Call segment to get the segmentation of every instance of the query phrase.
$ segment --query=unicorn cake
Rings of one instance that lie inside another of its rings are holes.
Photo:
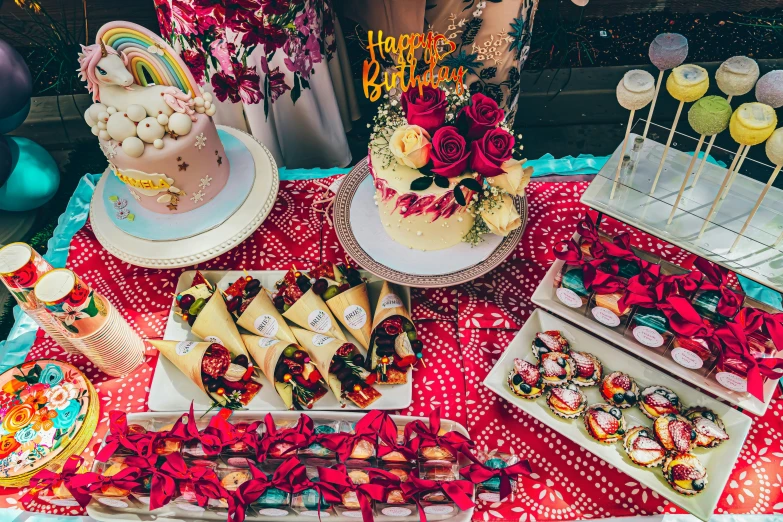
[[[98,138],[101,150],[108,160],[111,173],[126,187],[129,194],[143,209],[164,215],[185,213],[206,205],[226,187],[231,169],[229,159],[212,117],[217,112],[211,94],[200,90],[193,76],[174,50],[159,37],[138,25],[126,22],[111,22],[100,28],[94,45],[83,46],[79,57],[80,73],[94,102],[84,113],[84,119]],[[113,196],[116,218],[123,219],[134,216],[127,208],[127,194]]]

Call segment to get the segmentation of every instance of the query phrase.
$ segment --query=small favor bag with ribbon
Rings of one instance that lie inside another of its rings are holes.
[[[325,381],[307,351],[294,342],[243,334],[242,338],[244,343],[253,359],[263,372],[265,377],[271,382],[288,410],[301,410],[312,409],[315,403],[328,393]]]
[[[464,467],[460,470],[462,476],[476,485],[476,492],[479,499],[492,503],[504,501],[517,489],[518,476],[530,476],[532,471],[528,461],[519,459],[516,455],[493,451],[489,452],[477,452],[474,456],[474,463]]]
[[[149,341],[153,346],[210,397],[214,404],[231,409],[238,409],[246,406],[261,389],[261,384],[254,379],[255,368],[251,364],[243,344],[242,353],[235,353],[221,344],[214,342],[174,341]]]
[[[122,462],[126,456],[148,456],[152,454],[156,440],[158,436],[151,421],[128,424],[126,413],[114,410],[109,413],[109,428],[103,444],[95,456],[97,461],[107,463]]]
[[[338,461],[350,468],[367,468],[375,465],[378,442],[377,427],[374,421],[376,414],[381,414],[381,410],[374,410],[355,423],[340,421],[340,432],[344,437],[333,439],[339,442],[336,451]]]
[[[417,420],[407,425],[406,431],[409,435],[410,447],[417,453],[420,460],[419,465],[423,476],[436,477],[437,480],[444,480],[452,476],[456,479],[457,461],[459,454],[469,455],[474,443],[465,436],[456,431],[445,429],[441,422],[441,408],[437,407],[431,412],[427,423]]]
[[[299,450],[307,446],[312,439],[313,429],[313,421],[306,415],[302,414],[296,422],[290,420],[276,423],[271,414],[267,414],[264,418],[264,432],[258,443],[256,455],[256,460],[261,464],[263,469],[267,471],[275,469],[290,457],[296,456]]]
[[[414,501],[403,493],[402,484],[408,481],[413,471],[412,469],[407,469],[400,467],[394,467],[390,469],[370,469],[369,472],[371,484],[380,485],[384,487],[384,491],[383,500],[376,502],[376,513],[392,519],[407,517],[416,515],[418,511],[418,507]]]
[[[660,274],[658,265],[652,265],[649,270],[631,278],[628,283],[625,293],[618,305],[624,308],[635,307],[625,332],[625,336],[646,347],[661,354],[665,353],[673,337],[668,318],[659,308],[659,306],[664,297],[656,293],[656,285],[660,279]]]
[[[408,382],[409,369],[423,357],[423,344],[418,338],[417,331],[409,313],[395,288],[389,283],[384,281],[375,310],[375,314],[372,322],[372,334],[367,358],[366,367],[377,374],[376,384],[404,384]]]
[[[312,433],[306,445],[298,450],[298,456],[301,462],[307,467],[330,466],[337,462],[336,448],[339,448],[340,442],[344,439],[344,435],[340,431],[341,421],[336,421],[326,422],[322,421],[318,422],[314,421]]]
[[[318,468],[320,488],[326,499],[332,503],[338,516],[344,516],[352,518],[362,518],[363,522],[373,522],[374,516],[374,503],[383,501],[386,488],[379,484],[371,484],[370,479],[370,469],[349,469],[342,463],[333,468]]]
[[[297,515],[309,517],[317,517],[328,518],[336,514],[329,501],[327,501],[321,491],[321,486],[319,482],[318,470],[316,467],[306,466],[306,473],[307,480],[305,489],[292,495],[290,507]]]
[[[92,495],[76,489],[72,484],[72,480],[75,476],[88,472],[82,457],[73,455],[65,461],[60,469],[56,472],[48,469],[43,469],[33,476],[30,482],[30,488],[20,500],[23,506],[27,507],[33,502],[42,502],[61,507],[74,507],[78,506],[85,507],[92,499]]]
[[[364,368],[364,357],[356,346],[343,340],[330,337],[299,328],[293,328],[294,333],[300,344],[305,349],[312,359],[321,375],[326,377],[326,382],[339,402],[344,405],[346,400],[350,400],[360,408],[365,409],[382,396],[372,385],[376,380],[376,375]]]
[[[412,474],[407,481],[400,485],[406,498],[414,501],[420,511],[420,518],[423,522],[451,518],[461,511],[467,511],[475,506],[474,499],[475,487],[469,480],[458,479],[455,474],[448,477],[430,474],[420,470]]]
[[[283,279],[277,282],[273,302],[278,310],[284,317],[300,327],[311,332],[322,334],[345,341],[345,336],[331,311],[322,298],[313,288],[313,283],[309,275],[292,267],[286,274]]]
[[[142,487],[141,482],[141,473],[139,469],[128,465],[122,462],[116,462],[111,464],[97,464],[97,472],[89,472],[74,476],[71,481],[71,485],[80,494],[90,494],[95,501],[116,510],[127,510],[142,507],[131,495],[132,491]]]
[[[261,286],[260,281],[248,275],[239,278],[226,289],[224,293],[228,311],[233,315],[237,324],[246,330],[262,337],[278,339],[287,342],[292,342],[296,341],[290,328],[272,301],[266,290]]]
[[[590,289],[592,296],[589,303],[587,316],[598,322],[604,326],[619,332],[624,332],[630,318],[632,308],[628,306],[621,306],[620,302],[625,293],[628,281],[622,277],[596,270],[593,276],[589,278]]]
[[[402,426],[397,426],[389,416],[385,415],[378,423],[378,456],[381,466],[387,469],[398,467],[406,468],[415,465],[417,460],[417,453],[411,446],[410,438],[414,435]]]
[[[744,296],[740,290],[729,285],[730,277],[730,271],[703,258],[698,258],[694,261],[694,265],[703,275],[703,279],[698,289],[693,293],[692,298],[693,305],[699,314],[713,323],[718,325],[735,317],[742,305]]]
[[[609,275],[617,270],[616,264],[609,263],[603,256],[606,251],[600,250],[601,257],[592,258],[585,255],[574,240],[570,239],[556,244],[553,248],[553,254],[558,259],[564,261],[564,265],[554,279],[555,297],[564,305],[582,314],[586,313],[588,305],[593,295],[592,286],[593,281],[598,273]]]

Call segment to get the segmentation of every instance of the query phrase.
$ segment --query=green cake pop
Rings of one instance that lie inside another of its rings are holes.
[[[731,106],[726,99],[718,96],[706,96],[696,101],[691,107],[688,113],[688,119],[690,126],[701,135],[686,172],[681,186],[666,224],[671,224],[693,169],[706,136],[713,136],[723,131],[728,127],[732,114]]]

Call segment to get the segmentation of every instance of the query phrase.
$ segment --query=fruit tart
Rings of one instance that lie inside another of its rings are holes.
[[[626,423],[622,411],[618,408],[609,404],[600,403],[589,406],[585,412],[584,417],[584,422],[587,432],[596,440],[602,443],[609,444],[616,442],[622,439],[626,431]]]
[[[538,366],[518,358],[514,359],[514,367],[509,374],[508,379],[508,384],[512,392],[518,396],[527,399],[534,399],[542,395],[544,387],[542,381],[542,376]]]
[[[679,397],[671,390],[662,386],[654,385],[643,389],[640,394],[638,405],[642,412],[649,418],[654,420],[660,416],[671,413],[676,414],[680,414],[680,404]]]
[[[573,384],[569,384],[565,386],[551,388],[547,396],[547,404],[550,410],[556,415],[562,418],[569,419],[573,419],[582,415],[587,405],[587,399],[577,386]]]
[[[619,408],[623,409],[631,407],[637,402],[639,395],[638,387],[635,381],[628,375],[622,372],[614,372],[604,377],[600,390],[602,397],[609,403]]]
[[[658,441],[669,451],[673,451],[679,453],[687,453],[695,446],[696,433],[688,419],[678,414],[669,413],[658,417],[655,421],[653,426],[653,430]]]
[[[664,463],[663,468],[664,477],[674,490],[684,495],[695,495],[704,490],[708,482],[707,472],[706,469],[696,456],[690,453],[678,453],[670,456]]]
[[[558,352],[549,352],[541,355],[539,368],[542,376],[542,380],[545,386],[557,386],[569,382],[573,376],[573,370],[572,361],[569,355]]]
[[[574,373],[572,381],[575,385],[588,387],[596,385],[601,379],[603,370],[601,362],[594,355],[584,352],[571,351],[570,354],[574,369]]]
[[[630,460],[640,466],[652,468],[660,466],[663,462],[666,456],[666,450],[653,436],[648,427],[641,426],[637,426],[629,430],[624,438],[623,445],[625,450]]]
[[[692,424],[696,433],[696,446],[708,448],[716,447],[724,441],[729,439],[729,436],[725,429],[725,426],[719,416],[709,409],[701,407],[693,407],[684,412],[684,415]]]
[[[557,352],[567,354],[570,350],[569,342],[563,336],[560,331],[554,330],[537,333],[535,338],[532,343],[532,350],[534,357],[538,360],[543,353]]]

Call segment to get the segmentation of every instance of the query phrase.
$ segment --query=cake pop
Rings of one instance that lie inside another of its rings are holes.
[[[731,164],[727,170],[720,188],[698,236],[702,237],[722,198],[722,194],[726,191],[735,169],[738,171],[751,146],[764,142],[773,132],[777,123],[777,119],[774,109],[768,105],[755,102],[743,104],[732,114],[729,125],[729,130],[732,138],[740,145]]]
[[[690,163],[686,171],[685,176],[669,217],[667,224],[671,223],[680,201],[706,136],[714,136],[727,128],[732,114],[731,107],[726,99],[718,96],[707,96],[700,99],[693,104],[688,113],[688,120],[693,130],[700,134],[699,140]]]
[[[705,94],[709,87],[709,77],[707,71],[703,68],[699,66],[691,64],[686,64],[673,69],[667,80],[666,85],[667,90],[672,97],[680,101],[662,156],[661,160],[650,191],[650,197],[654,194],[661,173],[663,169],[668,152],[670,146],[685,102],[692,102],[697,100]]]
[[[755,92],[756,98],[759,102],[764,103],[774,108],[778,108],[783,106],[783,70],[774,70],[765,74],[757,81]]]
[[[648,51],[651,62],[659,69],[659,73],[657,81],[655,85],[655,92],[647,119],[642,137],[646,138],[663,78],[664,71],[677,67],[685,61],[688,53],[688,40],[683,36],[676,33],[662,33],[657,35],[650,45]]]
[[[611,192],[610,199],[613,199],[621,170],[622,161],[625,151],[630,130],[632,124],[635,111],[644,107],[652,101],[655,94],[654,81],[653,77],[648,72],[641,70],[632,70],[627,72],[618,84],[616,91],[617,98],[620,105],[626,109],[630,110],[629,118],[621,150],[616,173]]]
[[[733,96],[743,95],[749,92],[758,79],[759,71],[757,63],[753,60],[747,57],[741,56],[735,56],[723,62],[716,73],[716,83],[723,93],[727,95],[727,100],[730,104]],[[717,134],[710,137],[703,159],[695,176],[691,188],[695,188],[714,144]]]
[[[783,166],[783,127],[774,131],[767,140],[765,146],[765,151],[768,159],[775,167],[767,183],[761,193],[755,205],[751,211],[736,239],[729,251],[732,252],[737,246],[741,238],[744,234],[770,188],[773,184],[780,171]],[[783,238],[783,233],[780,237]]]

